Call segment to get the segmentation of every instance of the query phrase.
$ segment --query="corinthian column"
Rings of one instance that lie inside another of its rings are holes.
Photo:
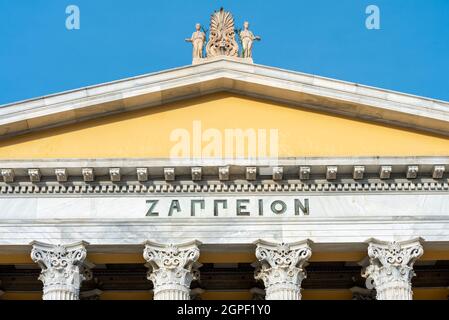
[[[415,275],[413,268],[415,261],[421,257],[423,253],[423,248],[421,244],[421,239],[417,239],[401,242],[386,242],[373,239],[369,240],[368,254],[371,264],[362,271],[362,276],[366,278],[368,283],[370,281],[377,292],[377,300],[412,300],[413,294],[411,280]]]
[[[200,252],[198,248],[199,242],[196,241],[180,245],[163,245],[151,242],[146,242],[143,255],[145,260],[149,263],[151,269],[148,273],[148,279],[153,282],[154,290],[154,300],[190,300],[190,286],[192,281],[199,279],[199,273],[197,269]]]
[[[282,243],[282,244],[271,243],[260,240],[256,244],[256,256],[260,263],[255,272],[255,278],[264,282],[266,290],[266,300],[301,300],[301,286],[302,282],[306,277],[306,271],[303,269],[305,264],[311,256],[312,252],[307,240],[300,242],[289,244]]]
[[[37,242],[31,242],[32,247],[31,257],[34,262],[39,264],[42,270],[39,278],[43,283],[43,300],[79,300],[79,291],[83,280],[87,280],[91,275],[89,270],[83,268],[83,263],[87,255],[85,247],[88,243],[84,242],[80,242],[68,245],[54,245]]]

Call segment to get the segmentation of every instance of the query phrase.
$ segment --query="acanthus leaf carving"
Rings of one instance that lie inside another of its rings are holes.
[[[227,56],[234,57],[238,57],[239,47],[237,42],[235,38],[235,28],[233,15],[229,12],[225,11],[222,7],[219,11],[214,12],[211,17],[210,25],[209,40],[206,46],[206,52],[208,58],[222,55]]]
[[[198,247],[198,242],[181,245],[163,245],[147,242],[144,251],[144,259],[148,262],[150,269],[147,275],[148,280],[152,281],[154,286],[154,300],[189,300],[190,296],[190,285],[193,280],[199,280],[199,273],[198,269],[200,265],[198,261],[200,254]]]
[[[366,278],[373,285],[377,292],[377,300],[412,300],[412,289],[411,280],[416,275],[413,269],[414,262],[423,255],[423,248],[419,239],[405,242],[384,242],[373,239],[369,242],[368,253],[370,264],[362,272],[362,276]]]
[[[69,245],[53,245],[36,242],[34,242],[31,254],[32,260],[40,266],[42,270],[38,279],[43,282],[43,300],[79,300],[79,292],[82,281],[91,279],[91,274],[90,269],[82,264],[86,258],[87,254],[85,247],[86,243],[82,242]]]
[[[256,256],[259,262],[255,272],[255,279],[264,281],[266,289],[266,300],[301,300],[301,286],[302,282],[307,276],[304,267],[312,253],[307,241],[299,243],[291,244],[282,243],[280,244],[269,243],[264,241],[257,241]]]

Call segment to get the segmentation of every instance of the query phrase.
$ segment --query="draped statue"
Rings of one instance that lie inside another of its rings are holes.
[[[196,25],[196,31],[193,33],[191,38],[184,39],[186,40],[184,41],[191,42],[193,46],[193,54],[192,52],[193,59],[199,59],[203,58],[203,50],[204,44],[206,40],[206,34],[202,31],[201,30],[201,26],[198,22]]]
[[[262,39],[258,36],[254,36],[254,35],[249,29],[249,22],[245,21],[244,24],[244,28],[241,32],[240,30],[239,36],[242,44],[242,58],[252,58],[252,54],[253,42],[255,41],[259,41]]]

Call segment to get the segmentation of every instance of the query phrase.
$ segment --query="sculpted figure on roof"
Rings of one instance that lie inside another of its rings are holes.
[[[193,44],[193,64],[200,63],[208,59],[216,57],[224,56],[233,58],[237,60],[243,58],[247,62],[252,63],[252,51],[254,41],[262,40],[259,36],[255,36],[249,29],[249,23],[245,21],[242,29],[236,29],[233,15],[222,8],[220,10],[213,13],[210,20],[209,35],[206,46],[206,57],[203,57],[203,50],[206,39],[206,33],[202,31],[200,23],[196,24],[196,30],[192,35],[192,37],[184,40]],[[239,56],[239,43],[235,40],[237,35],[242,47],[241,53]]]
[[[254,41],[258,41],[262,39],[258,36],[255,36],[249,29],[249,22],[245,21],[243,30],[240,31],[239,35],[242,45],[242,58],[252,58],[252,50]]]
[[[203,50],[204,44],[206,40],[206,34],[202,31],[201,30],[201,24],[197,23],[196,26],[196,31],[192,34],[191,38],[184,39],[186,40],[184,41],[191,42],[193,46],[193,54],[192,52],[193,59],[199,59],[203,58]]]
[[[207,55],[208,58],[222,55],[226,56],[237,57],[238,55],[239,48],[238,44],[235,39],[235,32],[234,19],[231,13],[226,11],[222,8],[218,11],[211,15],[209,40],[206,47]]]

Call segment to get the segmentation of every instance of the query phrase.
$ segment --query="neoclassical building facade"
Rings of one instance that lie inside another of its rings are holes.
[[[364,299],[394,300],[401,299],[448,299],[449,290],[449,103],[271,67],[253,64],[250,59],[218,55],[188,66],[6,105],[0,108],[0,299],[40,299],[55,300],[104,299],[206,300],[221,299],[251,300]]]

